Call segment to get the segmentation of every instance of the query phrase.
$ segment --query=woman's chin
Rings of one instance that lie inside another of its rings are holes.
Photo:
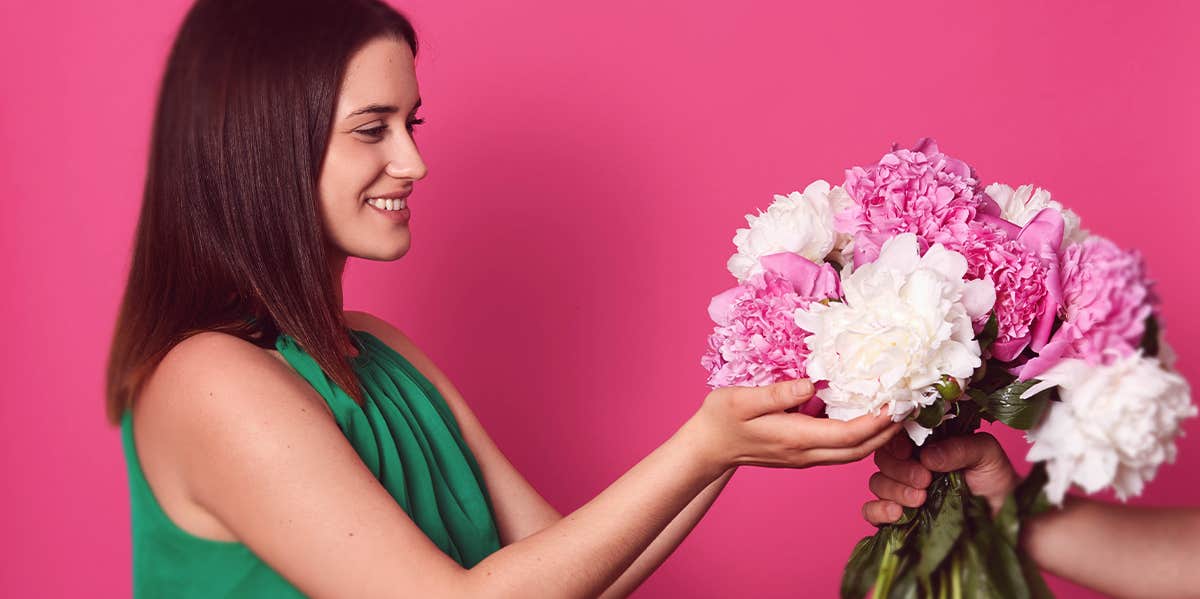
[[[372,250],[355,253],[354,256],[362,259],[375,261],[388,262],[397,260],[407,254],[410,248],[410,242],[406,238],[403,243],[394,245],[390,247],[372,248]]]

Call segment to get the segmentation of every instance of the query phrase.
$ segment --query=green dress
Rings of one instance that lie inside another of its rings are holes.
[[[350,360],[365,390],[365,403],[361,407],[323,373],[318,364],[287,335],[279,335],[274,347],[325,398],[339,426],[365,464],[411,518],[441,550],[468,569],[501,547],[489,499],[477,461],[470,451],[447,404],[432,383],[401,355],[367,331],[351,330],[351,335],[361,352]],[[146,597],[298,597],[304,595],[241,543],[209,540],[192,535],[176,526],[160,508],[141,471],[132,433],[132,411],[126,410],[121,425],[131,496],[134,595]]]

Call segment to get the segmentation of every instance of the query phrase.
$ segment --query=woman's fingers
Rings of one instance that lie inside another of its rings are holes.
[[[797,379],[759,387],[730,387],[718,390],[713,393],[727,393],[729,401],[735,413],[743,419],[747,420],[768,414],[785,411],[800,405],[812,398],[815,391],[813,384],[808,379]]]
[[[810,447],[843,448],[855,447],[874,437],[882,431],[887,430],[892,423],[890,416],[882,413],[876,416],[864,415],[848,421],[844,421],[827,418],[821,419],[807,418],[796,432],[810,440]]]
[[[892,479],[881,472],[877,472],[869,478],[869,488],[871,492],[881,499],[890,500],[904,506],[917,508],[922,505],[926,498],[926,491],[912,487]]]
[[[900,519],[903,514],[903,508],[898,504],[888,500],[877,500],[864,503],[862,511],[863,515],[866,520],[873,525],[878,526],[892,523]]]
[[[840,448],[820,447],[806,451],[804,458],[808,465],[822,465],[847,463],[857,461],[865,457],[880,448],[902,429],[902,424],[885,422],[884,427],[873,435],[855,446],[847,448]]]

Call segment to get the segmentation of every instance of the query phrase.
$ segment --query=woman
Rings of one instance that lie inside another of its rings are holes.
[[[533,489],[498,450],[452,383],[398,328],[368,314],[342,311],[341,276],[348,256],[389,261],[403,257],[410,245],[408,196],[427,171],[412,138],[420,100],[413,64],[417,40],[408,20],[377,0],[256,1],[201,0],[190,10],[173,46],[162,84],[133,262],[110,356],[108,418],[122,426],[131,485],[135,593],[158,596],[523,596],[624,596],[654,570],[692,528],[740,464],[801,468],[861,459],[898,430],[886,416],[844,422],[820,420],[793,411],[813,394],[808,381],[714,391],[674,435],[588,503],[564,518]]]

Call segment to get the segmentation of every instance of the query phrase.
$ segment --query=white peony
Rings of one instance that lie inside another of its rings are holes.
[[[886,241],[877,260],[859,268],[842,281],[846,301],[812,305],[796,312],[796,324],[813,333],[805,341],[811,352],[806,365],[807,373],[813,381],[828,381],[828,387],[818,392],[830,417],[845,421],[869,413],[878,414],[885,405],[894,421],[901,421],[918,409],[934,402],[938,395],[935,386],[945,375],[955,378],[961,385],[981,363],[979,343],[974,339],[972,320],[986,314],[995,304],[995,292],[991,280],[963,281],[968,266],[965,257],[936,243],[921,257],[916,236],[908,232]],[[920,445],[931,430],[907,420],[904,425],[915,442]]]
[[[1088,232],[1081,229],[1081,218],[1072,211],[1063,207],[1061,203],[1051,199],[1050,191],[1030,185],[1023,185],[1016,189],[1004,184],[994,183],[985,188],[987,195],[997,202],[1001,209],[1001,217],[1005,220],[1021,227],[1029,223],[1037,213],[1046,208],[1051,208],[1062,214],[1064,225],[1063,248],[1081,242],[1089,236]]]
[[[765,213],[745,216],[749,227],[738,229],[733,240],[738,251],[729,259],[727,267],[740,283],[763,270],[758,260],[762,256],[783,252],[795,253],[817,264],[822,264],[838,242],[838,235],[834,228],[835,202],[839,194],[846,195],[842,190],[822,180],[817,180],[807,186],[803,193],[793,192],[787,196],[775,195],[774,200]]]
[[[853,256],[853,234],[837,231],[835,224],[836,237],[834,247],[826,258],[827,261],[834,262],[841,266],[843,274],[848,275],[852,268]],[[827,196],[836,222],[836,215],[853,207],[857,204],[850,195],[841,186],[832,188]]]
[[[1059,506],[1071,484],[1077,484],[1090,494],[1112,486],[1121,501],[1140,494],[1146,482],[1152,480],[1160,464],[1174,461],[1176,455],[1175,438],[1182,435],[1181,420],[1197,415],[1197,407],[1191,402],[1189,386],[1181,376],[1164,368],[1157,358],[1145,357],[1136,352],[1107,366],[1091,365],[1080,359],[1065,359],[1038,377],[1042,382],[1025,392],[1026,397],[1052,386],[1058,386],[1061,402],[1052,404],[1042,421],[1026,435],[1033,444],[1027,456],[1030,461],[1045,461],[1048,475],[1047,497]]]

